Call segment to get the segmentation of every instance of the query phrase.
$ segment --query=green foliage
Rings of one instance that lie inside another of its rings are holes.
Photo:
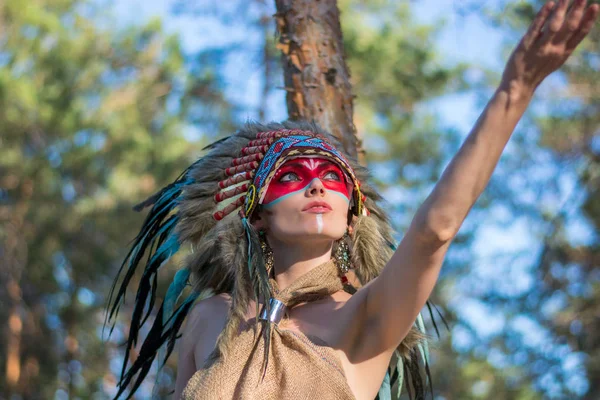
[[[220,120],[214,117],[197,117],[207,102],[219,96],[219,84],[206,75],[197,80],[188,74],[178,39],[164,34],[158,19],[141,26],[119,29],[90,2],[75,0],[45,0],[24,4],[15,0],[5,2],[1,13],[0,102],[0,250],[3,265],[0,315],[6,319],[12,303],[22,318],[20,382],[11,388],[4,380],[0,380],[0,393],[20,395],[32,398],[53,398],[58,389],[73,397],[90,397],[95,393],[104,393],[115,379],[108,362],[118,354],[114,342],[102,343],[99,331],[103,318],[104,295],[129,242],[135,235],[143,216],[133,212],[130,207],[173,179],[199,152],[202,143],[190,144],[183,135],[192,116],[198,123],[198,130],[206,125],[219,126]],[[21,290],[15,298],[9,299],[5,287],[15,281]],[[5,370],[7,337],[2,335],[0,369]],[[211,107],[225,116],[231,108],[223,101]]]

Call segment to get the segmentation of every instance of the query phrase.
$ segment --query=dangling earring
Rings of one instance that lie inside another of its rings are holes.
[[[334,255],[334,259],[337,266],[341,273],[343,274],[347,273],[351,266],[350,251],[349,247],[347,243],[348,233],[347,233],[337,242],[337,246]]]
[[[259,231],[259,240],[263,255],[264,263],[267,271],[270,272],[273,268],[274,261],[273,260],[273,253],[271,248],[266,240],[266,236],[264,231]]]

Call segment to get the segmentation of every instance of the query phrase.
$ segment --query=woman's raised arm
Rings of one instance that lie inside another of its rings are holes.
[[[358,330],[367,332],[350,352],[358,362],[386,351],[392,351],[408,332],[433,289],[449,244],[455,236],[469,211],[487,184],[505,146],[528,105],[537,86],[552,72],[562,65],[593,26],[599,11],[598,4],[586,7],[586,0],[576,0],[568,12],[569,0],[561,0],[556,4],[549,2],[539,12],[507,63],[499,86],[460,149],[448,166],[432,192],[418,210],[400,245],[379,277],[365,287],[363,314],[359,319],[365,325]]]

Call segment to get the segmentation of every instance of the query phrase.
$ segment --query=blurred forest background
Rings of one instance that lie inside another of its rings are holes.
[[[114,3],[97,0],[7,0],[0,3],[0,321],[4,321],[0,337],[0,399],[105,399],[114,395],[130,308],[126,305],[111,339],[103,338],[104,307],[109,286],[144,217],[130,208],[169,182],[201,154],[200,149],[210,141],[231,133],[248,119],[286,119],[283,80],[271,0],[173,0],[164,18],[185,18],[205,44],[190,52],[181,43],[186,39],[166,32],[160,18],[122,24]],[[600,140],[600,30],[597,26],[564,68],[543,85],[511,141],[487,190],[473,209],[451,249],[433,298],[451,325],[434,343],[432,369],[435,399],[600,399]],[[425,23],[415,19],[415,3],[386,0],[339,0],[345,48],[356,96],[354,121],[365,146],[367,160],[389,204],[399,237],[467,132],[440,119],[439,108],[466,94],[477,99],[478,108],[467,113],[476,116],[497,84],[501,69],[462,60],[458,54],[451,62],[441,57],[440,38],[444,26],[478,19],[507,40],[495,56],[500,66],[542,2],[538,1],[458,2],[451,5],[456,16]],[[158,380],[153,371],[135,398],[150,398],[156,380],[156,393],[164,399],[174,387],[176,356],[172,356]],[[177,268],[176,261],[161,271],[163,291]]]

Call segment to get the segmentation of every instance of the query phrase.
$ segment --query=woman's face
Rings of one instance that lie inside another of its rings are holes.
[[[352,191],[352,182],[337,164],[325,158],[296,158],[287,161],[279,168],[270,183],[262,203],[259,219],[255,224],[260,229],[265,229],[270,236],[282,242],[294,243],[298,240],[337,240],[345,233],[347,225],[347,217]]]

